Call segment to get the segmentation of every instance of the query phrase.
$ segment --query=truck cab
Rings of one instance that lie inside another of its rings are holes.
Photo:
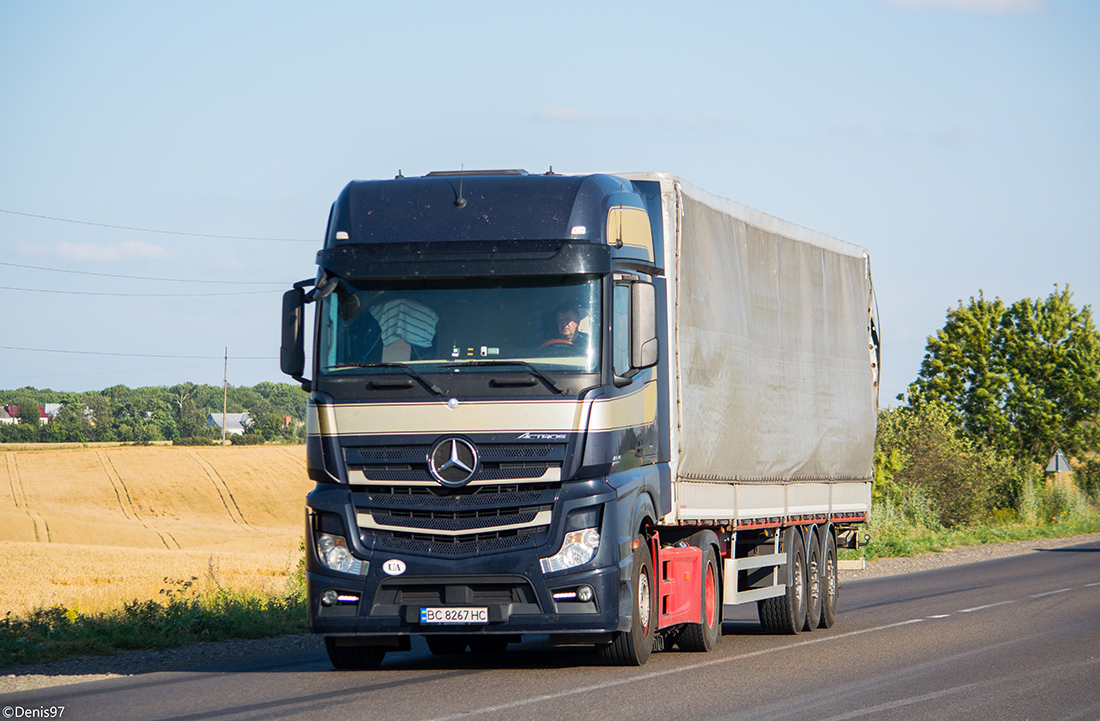
[[[317,486],[308,496],[307,574],[311,629],[326,636],[335,661],[345,664],[407,646],[410,635],[426,635],[433,650],[501,646],[527,633],[606,646],[634,628],[634,557],[649,548],[647,531],[668,508],[668,437],[657,432],[669,409],[658,392],[658,377],[665,374],[657,330],[663,319],[663,226],[659,184],[604,175],[572,176],[500,172],[430,173],[427,177],[350,182],[333,205],[315,279],[297,284],[285,297],[283,369],[311,390],[307,428],[308,473]],[[311,379],[304,378],[303,309],[315,305]],[[644,625],[651,646],[657,582],[645,578]]]

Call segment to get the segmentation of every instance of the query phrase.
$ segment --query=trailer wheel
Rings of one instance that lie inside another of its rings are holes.
[[[811,631],[819,626],[823,604],[822,599],[823,575],[821,559],[822,553],[819,532],[815,529],[808,534],[809,544],[806,554],[807,559],[806,578],[806,618],[802,630]]]
[[[703,622],[696,624],[685,624],[677,637],[677,643],[684,651],[710,651],[720,640],[722,629],[722,615],[721,590],[716,556],[713,546],[708,545],[704,550],[703,577],[701,582]]]
[[[352,645],[346,646],[337,645],[337,639],[333,637],[325,637],[325,644],[327,653],[332,664],[337,670],[362,670],[379,668],[387,650],[381,647]]]
[[[426,636],[427,644],[430,651],[433,655],[454,655],[464,653],[469,642],[466,636],[449,636],[442,635],[438,636]]]
[[[837,551],[834,534],[829,529],[823,539],[822,572],[822,598],[819,628],[830,628],[835,624],[838,604]]]
[[[775,634],[796,634],[805,626],[806,608],[806,574],[805,551],[800,531],[793,526],[785,531],[784,545],[787,552],[787,571],[788,581],[783,595],[758,601],[758,612],[761,624],[766,633]]]
[[[653,585],[652,561],[648,541],[640,535],[634,539],[637,546],[633,552],[633,566],[631,590],[632,606],[632,627],[630,631],[618,632],[611,642],[600,647],[600,654],[607,665],[626,666],[641,666],[647,661],[653,650],[656,619],[655,589]]]

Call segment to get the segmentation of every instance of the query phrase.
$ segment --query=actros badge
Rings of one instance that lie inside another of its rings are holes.
[[[469,442],[461,438],[453,437],[445,437],[436,442],[429,454],[429,470],[434,479],[445,487],[456,488],[466,485],[477,473],[479,456],[475,447]]]

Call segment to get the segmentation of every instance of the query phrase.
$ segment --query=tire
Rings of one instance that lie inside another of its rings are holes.
[[[336,637],[325,637],[325,644],[327,653],[332,664],[337,670],[371,670],[379,668],[386,653],[386,648],[371,646],[359,646],[353,645],[345,646],[337,645]]]
[[[716,554],[713,546],[708,545],[703,552],[703,577],[701,583],[701,596],[703,623],[685,624],[677,636],[677,644],[683,651],[710,651],[720,640],[722,632],[722,619],[721,586]]]
[[[818,628],[830,628],[836,623],[838,600],[838,584],[837,573],[838,569],[836,540],[830,528],[824,534],[823,543],[822,566],[822,596],[821,611]]]
[[[806,574],[805,551],[801,533],[795,526],[784,530],[784,544],[787,555],[787,571],[788,581],[783,595],[758,601],[758,611],[761,624],[765,632],[771,634],[796,634],[804,627],[806,616]]]
[[[455,655],[464,653],[469,643],[468,637],[462,636],[456,636],[434,635],[425,637],[430,652],[434,655]]]
[[[807,560],[806,569],[806,591],[805,595],[807,608],[805,621],[802,631],[811,631],[819,626],[823,604],[822,591],[822,582],[823,576],[821,559],[822,553],[819,530],[815,529],[808,534],[809,544],[806,555]]]
[[[477,654],[490,654],[503,653],[507,648],[509,644],[509,639],[505,636],[476,636],[469,639],[469,647],[472,653]]]
[[[641,666],[647,661],[653,650],[657,618],[657,590],[648,541],[640,535],[635,538],[638,545],[633,554],[633,568],[630,587],[632,603],[632,628],[628,631],[620,631],[610,643],[600,647],[600,655],[606,664],[618,666]]]

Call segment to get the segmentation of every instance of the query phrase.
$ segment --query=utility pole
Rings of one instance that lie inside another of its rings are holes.
[[[228,349],[226,346],[225,351],[225,367],[223,381],[223,420],[221,432],[221,442],[223,446],[225,445],[226,435],[226,426],[227,390],[227,378],[228,356]]]

